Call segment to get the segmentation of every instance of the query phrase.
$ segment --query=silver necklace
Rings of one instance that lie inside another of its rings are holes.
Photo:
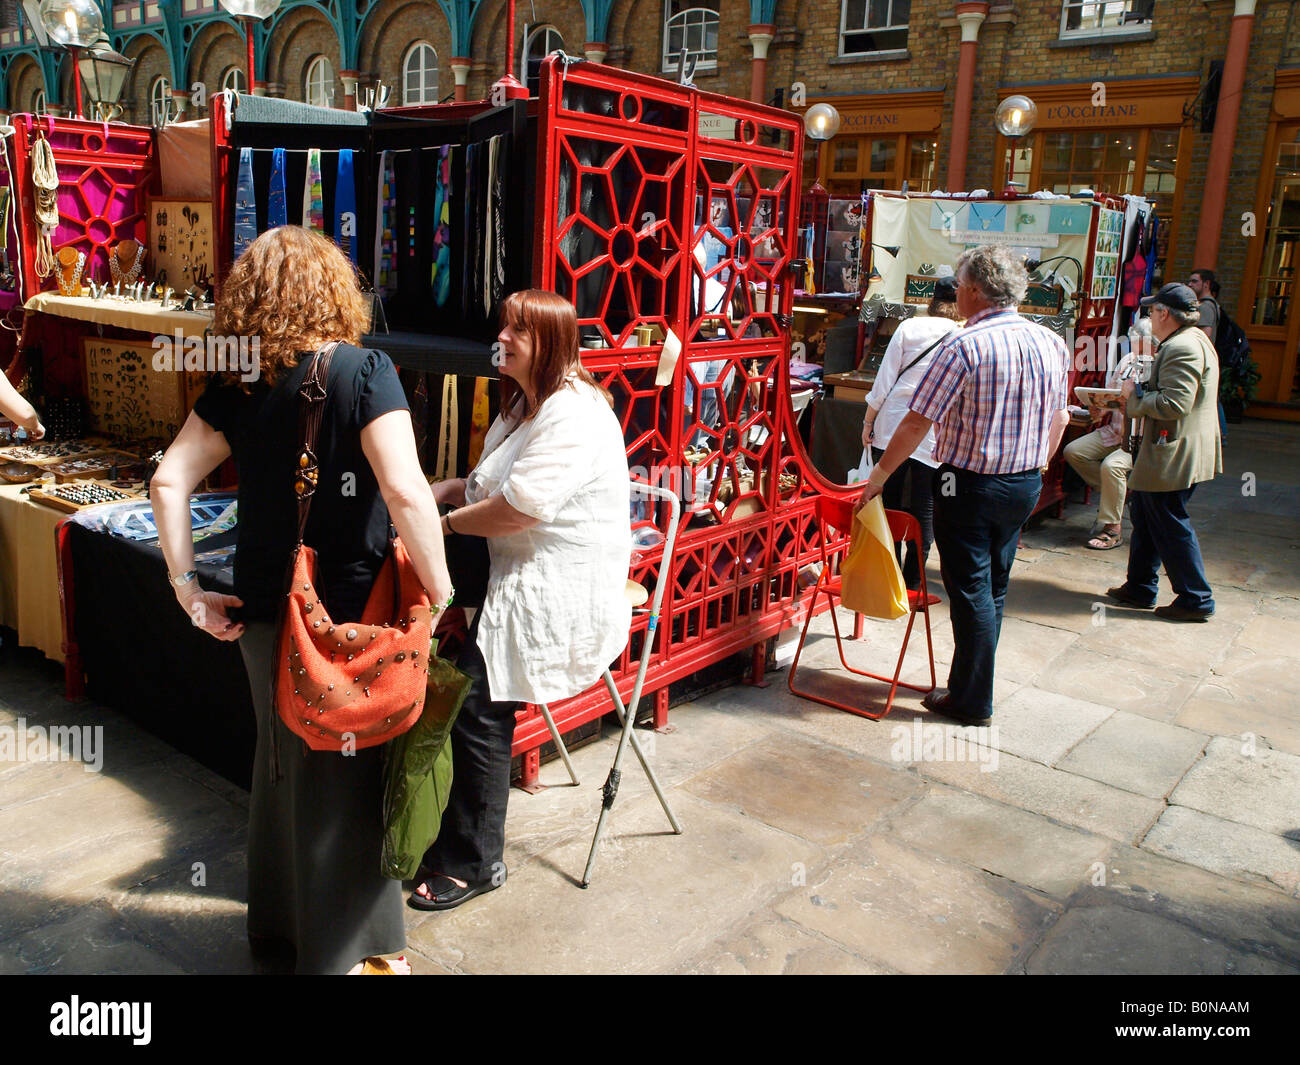
[[[138,244],[135,259],[128,273],[124,276],[120,268],[118,257],[116,253],[109,256],[110,269],[113,281],[121,283],[128,286],[134,283],[138,275],[145,248],[143,244]]]

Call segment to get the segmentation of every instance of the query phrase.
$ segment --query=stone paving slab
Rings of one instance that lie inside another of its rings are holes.
[[[1063,770],[1152,798],[1163,798],[1174,788],[1200,756],[1209,739],[1205,734],[1124,712],[1116,712],[1055,764]]]
[[[1141,844],[1146,849],[1218,874],[1254,883],[1270,884],[1300,900],[1300,842],[1180,806],[1172,806],[1165,811]]]
[[[1006,753],[1001,753],[995,771],[982,771],[979,765],[971,761],[928,761],[918,765],[918,771],[928,778],[1017,807],[1119,842],[1133,843],[1140,839],[1161,814],[1163,803]]]
[[[1232,738],[1244,743],[1248,736],[1255,736],[1260,743],[1300,756],[1300,714],[1295,713],[1296,699],[1271,688],[1213,677],[1201,684],[1175,717],[1175,723],[1193,729]]]
[[[1291,833],[1300,856],[1300,756],[1256,746],[1246,748],[1240,740],[1219,737],[1210,742],[1202,759],[1190,770],[1170,796],[1170,804],[1190,808],[1279,835]]]
[[[704,958],[678,971],[686,973],[708,975],[874,975],[893,973],[887,967],[858,958],[835,943],[808,931],[793,922],[779,918],[771,918],[752,925],[743,931],[707,948]]]
[[[1023,687],[996,710],[994,720],[997,725],[996,737],[990,741],[1001,750],[1019,757],[1052,765],[1097,728],[1116,711],[1109,707],[1034,687]]]
[[[1160,721],[1171,721],[1196,691],[1198,682],[1193,663],[1180,663],[1178,668],[1154,666],[1117,658],[1074,644],[1051,662],[1051,668],[1039,675],[1035,687],[1078,698],[1086,698],[1122,711]],[[1209,675],[1208,664],[1199,672],[1202,678]]]
[[[876,821],[924,793],[924,784],[917,778],[844,751],[798,737],[786,735],[765,739],[690,780],[685,789],[716,804],[735,807],[741,814],[826,847],[847,841],[866,833]]]
[[[84,974],[123,975],[139,974],[182,975],[184,970],[160,955],[152,945],[146,943],[112,911],[102,906],[92,904],[80,908],[61,922],[56,935],[44,928],[22,934],[8,941],[0,958],[0,972],[9,973],[77,975]]]
[[[1116,845],[1099,870],[1094,868],[1082,886],[1070,900],[1071,906],[1113,905],[1160,914],[1243,951],[1257,953],[1291,965],[1300,965],[1300,903],[1272,889],[1230,879],[1138,848]]]
[[[844,945],[850,952],[905,973],[1001,973],[1014,965],[1061,911],[1058,905],[998,878],[937,855],[925,854],[887,838],[877,837],[855,852],[856,861],[837,864],[823,881],[813,882],[789,895],[775,908],[779,914]]]
[[[1060,653],[1066,650],[1077,637],[1068,631],[1026,621],[1004,615],[996,658],[995,675],[1022,684],[1032,683]]]
[[[1099,860],[1112,849],[1111,841],[1073,829],[1061,827],[1041,817],[951,788],[935,787],[919,803],[891,819],[890,830],[917,849],[938,853],[1061,899],[1071,894]]]
[[[586,891],[576,887],[588,855],[590,836],[564,843],[513,872],[504,888],[449,912],[433,914],[412,930],[409,943],[437,964],[458,972],[606,973],[660,972],[679,967],[698,957],[723,929],[735,926],[791,889],[792,880],[826,860],[822,848],[674,789],[670,797],[686,831],[680,837],[665,833],[659,804],[647,796],[617,807],[590,886]]]
[[[1229,678],[1275,689],[1287,695],[1293,705],[1300,700],[1300,619],[1256,614],[1248,622],[1229,647],[1228,652],[1214,665],[1214,675],[1219,678]]]
[[[1066,913],[1048,933],[1025,967],[1030,975],[1279,975],[1300,973],[1300,969],[1226,946],[1170,919],[1117,906],[1101,906],[1074,909]]]

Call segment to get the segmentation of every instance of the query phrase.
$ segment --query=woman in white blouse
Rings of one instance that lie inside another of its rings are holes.
[[[868,398],[862,434],[863,447],[873,447],[873,461],[878,463],[903,417],[907,414],[912,396],[944,339],[958,328],[959,315],[956,306],[956,282],[949,277],[937,280],[927,315],[903,320],[893,333]],[[908,459],[888,481],[882,497],[886,509],[905,510],[919,520],[922,536],[922,556],[918,559],[910,543],[903,564],[904,583],[911,590],[919,589],[920,573],[933,541],[932,478],[939,464],[932,457],[935,440],[933,427]],[[904,504],[904,487],[908,498]]]
[[[624,591],[630,563],[629,472],[622,429],[608,395],[581,365],[576,312],[563,297],[537,289],[512,294],[503,302],[499,346],[502,412],[488,431],[480,461],[468,477],[434,485],[436,500],[458,506],[441,520],[444,537],[485,536],[491,559],[486,596],[457,665],[475,680],[452,733],[454,777],[438,840],[425,855],[421,881],[410,900],[417,909],[449,909],[505,882],[504,835],[515,714],[520,703],[549,703],[578,694],[595,682],[626,644],[632,612]]]

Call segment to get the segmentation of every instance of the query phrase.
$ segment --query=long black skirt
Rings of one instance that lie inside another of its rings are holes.
[[[345,973],[364,957],[398,952],[406,945],[402,885],[379,874],[382,839],[382,747],[369,748],[350,755],[311,751],[281,723],[271,707],[268,689],[276,631],[272,623],[253,621],[240,641],[257,718],[257,741],[252,783],[248,853],[248,934],[286,941],[297,948],[297,973]],[[277,731],[281,779],[272,783],[271,728]]]

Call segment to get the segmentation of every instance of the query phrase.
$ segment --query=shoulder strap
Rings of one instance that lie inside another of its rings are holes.
[[[296,472],[294,484],[298,513],[298,545],[303,542],[311,502],[319,477],[319,463],[316,450],[326,397],[330,365],[339,342],[332,342],[322,346],[314,355],[298,392],[299,402],[300,449],[296,459]]]
[[[900,371],[895,381],[895,386],[899,379],[928,355],[932,351],[947,339],[948,339],[955,330],[950,330],[939,337],[928,346],[910,362],[904,367]]]

